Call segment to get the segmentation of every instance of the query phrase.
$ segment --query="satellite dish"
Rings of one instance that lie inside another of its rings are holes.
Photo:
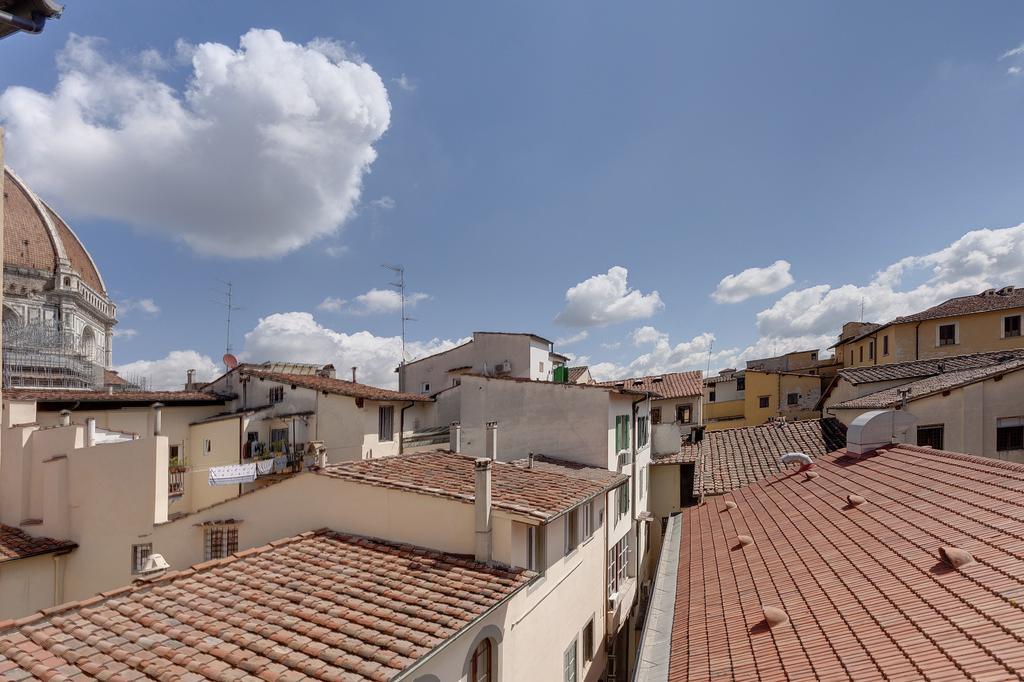
[[[239,363],[237,358],[232,354],[229,353],[224,355],[222,359],[226,367],[230,370],[235,369]]]

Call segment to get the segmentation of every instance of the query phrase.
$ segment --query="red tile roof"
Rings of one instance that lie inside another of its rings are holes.
[[[907,401],[912,401],[997,377],[1024,369],[1024,356],[1017,356],[1012,360],[1004,363],[946,372],[875,392],[833,405],[828,409],[873,409],[893,407],[901,403],[905,394]]]
[[[597,389],[612,393],[631,395],[642,395],[647,392],[642,388],[634,389],[628,386],[623,388],[617,386],[598,383],[589,383],[558,382],[546,380],[538,380],[525,377],[503,376],[492,376],[480,373],[467,373],[462,376],[476,377],[491,380],[524,383],[551,385],[573,388],[584,389]]]
[[[523,459],[517,464],[495,461],[492,468],[492,503],[495,508],[544,520],[552,519],[599,494],[615,488],[628,481],[628,477],[605,469],[575,465],[550,458],[538,458],[538,462],[556,463],[563,467],[560,471],[550,466],[536,466],[533,470],[522,466]],[[316,473],[334,478],[383,487],[399,489],[472,503],[475,498],[474,458],[445,451],[435,451],[328,465]]]
[[[854,385],[865,383],[911,379],[932,376],[943,372],[989,366],[1024,357],[1024,349],[1009,349],[998,351],[968,354],[947,357],[880,365],[845,368],[838,373],[845,380]]]
[[[773,422],[763,425],[706,432],[701,443],[683,445],[680,453],[654,459],[653,464],[676,464],[686,462],[702,462],[703,474],[694,479],[694,494],[700,496],[702,484],[704,495],[719,495],[752,483],[786,470],[779,460],[782,455],[792,452],[801,452],[816,458],[846,446],[845,427],[835,417],[791,422]]]
[[[433,399],[426,395],[391,390],[340,379],[311,375],[282,373],[246,368],[239,370],[241,374],[329,393],[333,394],[379,401],[412,401],[429,402]]]
[[[36,537],[29,535],[20,529],[0,524],[0,564],[7,562],[46,554],[71,551],[79,546],[70,540],[58,540],[47,537]]]
[[[702,372],[697,371],[662,374],[600,382],[600,385],[609,386],[615,386],[622,385],[627,388],[639,391],[649,391],[664,399],[695,396],[701,396],[703,392]]]
[[[817,459],[814,480],[788,471],[683,511],[668,680],[756,679],[775,680],[955,679],[1004,680],[1024,677],[1024,477],[1023,465],[898,444],[860,458],[841,451]],[[940,555],[944,545],[968,551],[974,562],[955,570]],[[780,609],[789,621],[769,628],[764,610]],[[848,495],[865,497],[863,504],[850,505]],[[753,542],[741,547],[736,538],[749,535]],[[725,501],[734,501],[738,507],[727,511]]]
[[[569,377],[569,382],[576,383],[583,375],[589,371],[589,366],[584,365],[582,366],[576,366],[568,367]]]
[[[153,581],[44,611],[30,618],[0,623],[0,675],[12,679],[62,677],[181,680],[292,679],[381,680],[391,679],[535,579],[534,572],[484,565],[460,556],[327,531],[308,533],[168,574]]]

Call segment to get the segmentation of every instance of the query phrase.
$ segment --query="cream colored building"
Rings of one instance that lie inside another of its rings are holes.
[[[844,328],[844,333],[834,348],[846,368],[889,364],[985,352],[1020,349],[1024,347],[1024,289],[1009,286],[998,289],[990,289],[978,294],[951,299],[919,313],[901,317],[881,325],[859,323],[858,330]]]
[[[689,439],[695,428],[703,424],[702,395],[702,373],[698,371],[669,373],[602,382],[602,385],[651,392],[650,418],[652,433],[652,456],[656,457],[660,455],[678,452],[683,442]]]
[[[732,369],[722,370],[719,375],[705,379],[703,414],[707,431],[760,425],[774,419],[799,420],[812,419],[821,415],[817,406],[821,395],[821,376],[805,372],[790,372],[748,369],[739,371]]]
[[[538,380],[553,380],[555,368],[565,366],[569,358],[554,352],[552,342],[535,334],[496,332],[474,332],[472,339],[454,348],[400,365],[396,370],[399,375],[399,390],[430,395],[459,384],[461,375],[471,373]]]

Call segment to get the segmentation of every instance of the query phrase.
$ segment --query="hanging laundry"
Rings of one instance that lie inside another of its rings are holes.
[[[210,468],[208,480],[210,486],[233,485],[255,481],[256,477],[257,463],[249,463],[247,464],[229,465]]]

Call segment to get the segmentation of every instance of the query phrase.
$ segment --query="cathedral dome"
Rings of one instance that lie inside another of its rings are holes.
[[[4,263],[5,271],[9,269],[24,270],[51,277],[58,272],[77,275],[80,280],[96,293],[105,298],[106,292],[105,285],[93,260],[81,242],[68,225],[13,172],[5,168],[3,188],[4,196]]]

